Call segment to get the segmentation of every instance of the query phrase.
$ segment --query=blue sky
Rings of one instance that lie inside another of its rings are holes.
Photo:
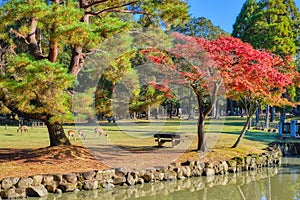
[[[190,7],[189,13],[193,16],[196,17],[204,17],[211,20],[212,22],[215,26],[219,26],[224,30],[230,33],[232,32],[232,25],[234,24],[235,20],[241,9],[245,1],[246,0],[188,0]],[[300,6],[300,0],[294,0],[294,1],[299,9]]]

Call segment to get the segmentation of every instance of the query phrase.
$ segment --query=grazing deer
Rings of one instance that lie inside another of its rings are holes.
[[[76,134],[74,130],[69,130],[68,133],[69,140],[72,136],[75,142],[76,140]]]
[[[103,129],[100,127],[98,127],[94,129],[95,133],[95,137],[97,133],[99,136],[104,135],[106,137],[108,137],[107,133],[105,133]]]
[[[79,137],[84,139],[85,141],[86,136],[84,132],[82,130],[78,130],[78,133]]]
[[[30,132],[28,132],[29,128],[28,126],[22,125],[24,126],[20,126],[17,130],[17,134],[18,133],[20,132],[22,136],[23,131],[28,133]]]

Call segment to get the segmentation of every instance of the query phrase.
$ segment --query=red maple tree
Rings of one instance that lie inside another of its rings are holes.
[[[237,140],[232,147],[234,148],[238,146],[242,138],[245,134],[251,118],[259,105],[265,105],[278,106],[291,105],[293,104],[281,95],[285,93],[287,88],[294,84],[293,80],[297,75],[295,67],[286,64],[286,59],[284,60],[279,56],[266,51],[254,49],[251,45],[233,37],[221,37],[216,40],[203,45],[217,65],[224,80],[225,88],[226,86],[227,97],[240,101],[244,108],[247,118],[243,128]]]
[[[207,115],[211,112],[212,106],[215,102],[218,94],[222,91],[220,88],[224,84],[226,91],[227,97],[241,101],[246,112],[247,119],[241,133],[236,142],[232,147],[237,147],[245,133],[250,120],[258,105],[266,104],[279,106],[291,104],[287,99],[281,97],[289,85],[293,84],[292,78],[296,76],[294,68],[289,66],[289,73],[283,73],[283,67],[287,67],[284,61],[278,56],[268,52],[254,49],[251,45],[233,37],[225,36],[220,37],[216,40],[210,41],[205,39],[182,35],[178,33],[173,34],[175,44],[173,48],[168,50],[149,49],[143,51],[153,62],[158,63],[166,74],[168,80],[176,82],[188,84],[194,92],[197,98],[199,110],[198,127],[198,151],[206,151],[206,142],[204,128],[204,121]]]

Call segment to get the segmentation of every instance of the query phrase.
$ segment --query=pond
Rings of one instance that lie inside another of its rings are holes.
[[[212,177],[198,177],[181,180],[173,181],[150,183],[128,187],[117,187],[112,190],[105,191],[103,190],[72,193],[68,193],[60,195],[54,195],[52,194],[40,200],[63,200],[90,199],[121,200],[129,199],[150,200],[166,200],[170,199],[175,200],[180,200],[184,199],[189,200],[209,199],[218,200],[232,199],[251,200],[281,200],[300,199],[300,157],[289,158],[285,157],[280,168],[265,168],[258,171],[251,171]]]

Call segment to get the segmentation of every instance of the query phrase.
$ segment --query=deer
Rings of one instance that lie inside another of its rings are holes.
[[[22,136],[23,131],[28,133],[29,134],[28,130],[29,132],[29,127],[25,125],[22,126],[21,126],[17,129],[17,133],[19,133],[20,132]]]
[[[86,136],[84,132],[85,131],[79,130],[78,129],[78,133],[79,137],[84,139],[85,141]]]
[[[95,137],[97,133],[99,136],[104,135],[106,137],[108,137],[107,133],[105,133],[103,129],[100,127],[98,127],[94,129],[95,133]]]
[[[72,136],[75,142],[76,140],[76,134],[74,130],[69,130],[68,133],[69,140]]]

